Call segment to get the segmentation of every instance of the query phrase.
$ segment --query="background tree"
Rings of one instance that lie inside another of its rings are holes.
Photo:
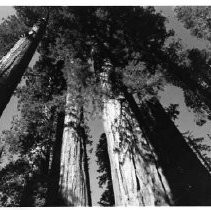
[[[100,200],[98,203],[102,206],[113,206],[115,205],[113,189],[111,174],[111,168],[110,163],[107,146],[107,142],[106,135],[103,133],[100,137],[99,143],[98,143],[96,151],[97,161],[98,166],[99,164],[99,169],[96,171],[102,175],[98,176],[99,182],[98,180],[99,185],[101,188],[106,185],[105,190],[101,196]]]

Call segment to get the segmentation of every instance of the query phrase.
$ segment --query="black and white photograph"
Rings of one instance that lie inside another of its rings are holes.
[[[47,5],[0,5],[0,207],[133,207],[156,206],[211,206],[211,6],[207,5],[144,5],[140,4],[96,5],[78,5],[76,0],[74,5],[51,4]]]

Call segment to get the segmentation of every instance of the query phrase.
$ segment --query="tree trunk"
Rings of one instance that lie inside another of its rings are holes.
[[[129,105],[137,120],[145,138],[150,142],[154,149],[158,158],[159,163],[168,182],[173,197],[174,205],[211,205],[211,177],[208,171],[193,152],[186,142],[184,138],[175,126],[173,122],[171,121],[161,105],[155,98],[143,103],[141,107],[138,107],[132,95],[128,93],[127,88],[123,86],[122,90],[127,101],[128,101]]]
[[[123,164],[120,159],[121,155],[119,149],[119,145],[121,141],[120,138],[120,134],[118,131],[120,115],[120,105],[117,100],[110,100],[105,102],[104,107],[103,117],[104,123],[104,129],[106,134],[108,146],[108,150],[111,168],[111,172],[112,178],[115,201],[115,206],[122,206],[135,205],[133,206],[141,205],[141,201],[139,201],[137,193],[135,171],[135,169],[129,154],[125,154],[125,159]]]
[[[20,204],[21,207],[33,207],[34,205],[34,201],[33,194],[34,190],[33,186],[34,188],[34,183],[35,179],[33,175],[30,174],[30,176],[27,176],[25,180],[24,188],[23,190],[21,199]]]
[[[88,141],[88,136],[84,127],[85,126],[84,121],[84,114],[83,107],[81,107],[80,114],[80,124],[78,126],[78,133],[81,137],[82,139],[81,150],[81,154],[83,158],[82,157],[82,162],[85,174],[85,179],[86,183],[87,193],[88,206],[92,206],[91,194],[90,183],[89,169],[88,164],[87,148],[86,146]]]
[[[32,29],[26,36],[26,37],[21,38],[7,54],[7,55],[3,57],[0,61],[0,116],[1,116],[5,108],[11,97],[27,67],[45,31],[46,25],[46,21],[42,19],[38,24],[34,25]]]
[[[57,125],[56,132],[56,137],[53,148],[53,154],[51,167],[49,176],[48,187],[47,193],[46,206],[57,206],[62,205],[59,200],[58,197],[59,184],[60,174],[60,167],[61,159],[60,161],[61,156],[62,138],[64,126],[64,116],[65,116],[64,112],[59,112],[61,113],[58,113]]]
[[[168,185],[166,180],[162,173],[161,169],[157,167],[154,156],[151,160],[146,161],[146,156],[148,152],[149,148],[147,150],[142,147],[144,143],[146,146],[144,139],[139,137],[139,142],[134,142],[135,148],[131,144],[133,140],[134,140],[129,132],[125,132],[126,139],[123,139],[123,130],[126,130],[127,128],[124,124],[125,119],[121,115],[122,110],[120,104],[117,100],[109,100],[105,102],[104,109],[103,117],[104,121],[104,128],[107,136],[108,144],[108,149],[110,160],[111,166],[111,170],[115,200],[115,205],[120,206],[126,206],[130,205],[134,206],[157,205],[168,205],[170,198],[170,193]],[[151,154],[152,157],[155,154]]]
[[[127,130],[128,126],[126,116],[123,116],[124,109],[122,109],[121,104],[117,99],[108,99],[104,98],[104,108],[103,112],[104,128],[107,138],[109,158],[110,159],[112,180],[115,199],[115,205],[120,206],[126,206],[130,205],[134,206],[157,205],[169,205],[171,197],[168,184],[160,169],[157,165],[155,154],[150,154],[152,160],[146,162],[146,155],[149,156],[147,151],[152,148],[147,148],[143,138],[138,137],[139,142],[134,142],[133,131]],[[103,83],[102,86],[104,91],[110,91],[109,83]],[[108,77],[105,72],[101,74],[101,81],[107,82]],[[137,128],[137,124],[133,124],[133,129]],[[130,118],[129,121],[134,121],[133,118],[127,115]],[[143,144],[145,144],[145,149],[143,148]]]
[[[86,172],[86,168],[85,164],[87,164],[86,154],[84,146],[84,133],[80,131],[82,129],[80,119],[81,115],[80,112],[81,110],[72,105],[71,100],[71,96],[68,92],[67,97],[67,106],[68,108],[66,112],[65,121],[65,125],[63,135],[62,149],[61,158],[60,183],[60,187],[59,191],[60,195],[60,199],[65,206],[91,206],[90,191],[89,186],[87,186],[87,182],[89,182]]]

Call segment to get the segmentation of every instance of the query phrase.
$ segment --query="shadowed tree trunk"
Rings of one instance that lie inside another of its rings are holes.
[[[33,207],[34,202],[33,193],[34,188],[33,190],[34,179],[33,175],[30,174],[30,176],[27,176],[25,180],[25,183],[21,199],[20,204],[21,207]]]
[[[62,145],[61,160],[60,181],[59,198],[61,202],[65,206],[91,206],[91,201],[89,185],[86,183],[89,182],[89,178],[86,173],[86,163],[87,165],[86,152],[84,146],[84,141],[86,141],[84,134],[85,132],[83,126],[83,122],[81,122],[81,109],[72,104],[72,99],[71,94],[68,93],[67,96],[67,104],[66,102],[67,108],[65,118],[65,123],[63,135]]]
[[[65,115],[64,112],[59,112],[61,113],[58,113],[57,125],[56,132],[56,139],[54,143],[53,150],[53,154],[51,167],[49,176],[48,187],[46,203],[46,206],[57,206],[61,205],[59,200],[58,199],[59,182],[60,176],[60,167],[61,159],[60,161],[61,155],[62,139],[64,124],[64,119]]]
[[[44,179],[48,182],[49,178],[50,170],[52,163],[52,159],[53,153],[52,155],[55,145],[55,141],[53,146],[48,142],[45,148],[44,154],[44,158],[42,158],[41,163],[41,174],[42,174]],[[54,118],[55,112],[55,108],[51,109],[51,112],[48,112],[46,106],[46,117],[48,120],[49,121],[45,122],[49,124],[48,133],[46,139],[47,140],[51,142],[54,137],[54,131],[53,133],[54,128],[54,124],[55,116]],[[59,127],[60,128],[59,125],[60,122],[63,127],[64,120],[63,118],[62,124],[60,121],[61,115],[59,112],[56,121],[57,119],[57,126],[55,130],[56,130],[56,137],[55,137],[57,140],[57,136],[59,132]],[[64,132],[62,131],[60,131],[60,132]]]
[[[84,112],[83,107],[81,107],[80,114],[80,124],[78,126],[78,133],[81,137],[82,138],[81,151],[82,161],[85,174],[85,178],[86,182],[87,192],[88,206],[92,206],[91,194],[90,183],[89,170],[88,163],[87,148],[86,146],[88,141],[88,136],[84,127]]]
[[[186,142],[184,138],[167,115],[158,100],[154,98],[143,103],[141,107],[138,107],[132,95],[128,92],[126,87],[122,85],[122,90],[127,101],[131,109],[135,116],[145,138],[153,147],[158,158],[158,162],[161,167],[166,178],[169,184],[173,199],[175,205],[211,205],[211,177],[208,171],[193,152]]]
[[[1,116],[3,112],[13,93],[21,79],[21,78],[25,71],[41,39],[45,31],[46,25],[46,21],[43,19],[37,23],[26,36],[27,37],[22,37],[7,54],[7,55],[2,58],[0,62],[0,116]]]

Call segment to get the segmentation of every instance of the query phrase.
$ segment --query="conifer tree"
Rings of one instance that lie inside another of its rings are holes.
[[[106,185],[106,189],[105,190],[101,196],[99,203],[102,206],[114,206],[115,203],[114,198],[113,186],[112,182],[111,173],[111,169],[108,152],[107,145],[107,141],[105,133],[103,133],[100,137],[99,143],[98,143],[96,152],[97,160],[97,164],[99,165],[99,169],[97,171],[102,174],[97,178],[99,179],[98,183],[100,187],[103,187],[103,185]]]

